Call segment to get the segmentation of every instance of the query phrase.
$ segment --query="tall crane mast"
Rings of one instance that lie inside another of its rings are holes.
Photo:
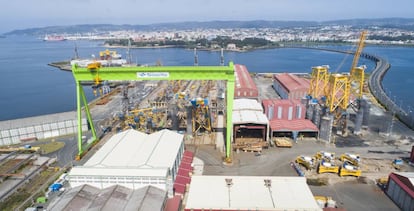
[[[366,37],[367,31],[362,31],[360,36],[358,46],[355,53],[352,64],[350,72],[352,73],[353,69],[357,66],[362,50],[363,49],[365,44],[364,44]]]
[[[362,31],[361,35],[360,36],[358,46],[356,50],[350,71],[350,82],[352,86],[350,88],[351,95],[355,98],[360,99],[362,98],[364,81],[365,73],[365,66],[363,66],[357,67],[359,59],[361,55],[365,40],[366,39],[367,31]]]

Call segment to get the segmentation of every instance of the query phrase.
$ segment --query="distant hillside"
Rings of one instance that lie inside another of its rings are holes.
[[[263,20],[247,21],[219,21],[197,22],[160,23],[156,24],[140,25],[130,25],[128,24],[124,25],[102,24],[90,24],[63,26],[53,26],[38,28],[32,28],[20,30],[16,30],[3,34],[6,35],[40,35],[58,33],[56,34],[67,33],[75,33],[98,32],[121,30],[144,30],[148,31],[151,30],[174,29],[181,30],[185,29],[206,28],[278,28],[301,27],[331,25],[335,24],[340,25],[351,25],[356,27],[371,26],[377,26],[410,29],[414,30],[414,19],[400,18],[385,18],[383,19],[360,19],[342,20],[318,22],[312,21],[267,21]]]
[[[360,27],[375,26],[387,28],[394,28],[403,29],[414,30],[414,18],[380,18],[376,19],[356,19],[344,20],[328,21],[322,22],[322,24],[329,25],[351,25],[356,27]]]

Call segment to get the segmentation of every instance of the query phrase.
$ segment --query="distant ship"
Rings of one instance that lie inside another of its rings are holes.
[[[117,53],[116,51],[111,51],[107,49],[104,51],[100,51],[99,54],[99,58],[95,58],[95,54],[94,56],[93,54],[91,59],[79,59],[78,57],[70,61],[72,67],[75,63],[76,64],[80,67],[88,67],[89,65],[93,65],[99,63],[100,66],[108,67],[111,66],[121,66],[128,65],[128,63],[126,59],[122,59],[122,55]],[[74,50],[77,51],[77,49]]]
[[[45,35],[44,39],[42,40],[45,41],[63,41],[67,39],[64,37],[65,36],[60,35]]]

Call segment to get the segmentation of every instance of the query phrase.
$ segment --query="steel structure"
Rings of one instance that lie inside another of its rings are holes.
[[[329,76],[329,72],[328,71],[329,67],[326,65],[322,66],[320,66],[312,67],[312,71],[311,76],[310,85],[308,94],[314,98],[320,99],[322,96],[326,96],[326,90],[325,90],[328,83]]]
[[[365,71],[365,66],[357,67],[358,63],[364,44],[367,32],[363,31],[360,36],[357,49],[354,54],[352,65],[349,74],[340,74],[336,73],[332,74],[328,73],[329,66],[322,66],[312,67],[312,72],[308,94],[313,98],[319,99],[324,96],[326,97],[326,104],[328,112],[334,115],[334,125],[341,129],[344,134],[346,132],[347,110],[348,106],[356,99],[362,99]]]
[[[365,66],[363,66],[357,67],[360,56],[364,47],[364,43],[366,38],[367,31],[363,31],[360,36],[358,46],[356,52],[355,52],[352,64],[350,71],[350,82],[352,85],[350,91],[352,96],[361,100],[363,92],[363,88],[365,73]]]
[[[94,125],[85,94],[81,83],[86,82],[115,81],[157,80],[223,80],[227,81],[226,91],[227,95],[226,142],[226,161],[231,162],[230,154],[231,152],[232,122],[232,115],[234,92],[235,83],[234,66],[233,62],[230,62],[228,66],[169,66],[125,67],[104,67],[92,69],[78,67],[77,65],[72,65],[72,72],[76,83],[77,103],[78,129],[78,147],[79,151],[77,157],[78,160],[82,157],[85,151],[82,145],[82,103],[87,117],[88,123],[91,129],[93,141],[85,146],[86,150],[98,141]]]
[[[328,107],[330,112],[332,113],[339,108],[341,109],[345,109],[345,111],[349,104],[349,89],[350,91],[349,82],[349,78],[347,75],[339,74],[331,74],[329,77],[329,81],[327,89],[327,105]]]

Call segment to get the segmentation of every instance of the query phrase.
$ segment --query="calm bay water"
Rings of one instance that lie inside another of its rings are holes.
[[[85,58],[90,58],[92,54],[98,56],[100,51],[105,50],[101,42],[83,41],[45,42],[34,37],[16,36],[14,37],[0,38],[0,75],[1,79],[0,88],[0,120],[5,120],[46,114],[76,110],[76,92],[74,80],[72,74],[47,65],[48,63],[70,59],[75,56],[74,49],[77,45],[79,56]],[[225,52],[225,63],[231,62],[246,65],[250,72],[310,72],[312,66],[323,65],[330,65],[330,72],[348,72],[353,58],[343,54],[325,51],[289,48],[258,50],[247,52]],[[408,106],[414,107],[414,99],[410,89],[414,84],[414,48],[402,47],[367,46],[363,51],[386,58],[391,64],[391,68],[384,78],[383,85],[392,98],[396,99],[398,105],[401,105],[408,110]],[[165,65],[173,66],[178,65],[193,65],[194,59],[192,50],[170,48],[166,49],[131,49],[132,59],[136,63],[154,65],[158,59]],[[219,65],[220,52],[198,51],[199,65]],[[375,64],[368,60],[361,58],[359,64],[366,64],[368,72],[372,70]],[[89,100],[95,98],[88,87],[85,91]],[[336,47],[332,46],[326,46],[330,48],[341,48],[345,50],[352,50],[351,46]],[[119,53],[125,55],[127,49],[114,49]]]

